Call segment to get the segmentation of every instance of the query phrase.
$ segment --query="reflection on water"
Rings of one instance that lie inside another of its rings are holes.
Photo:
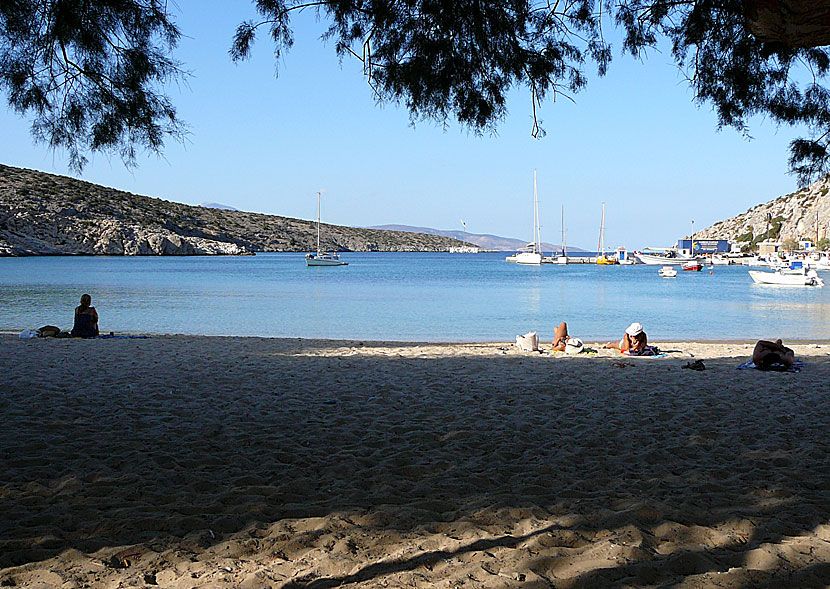
[[[233,258],[177,258],[65,257],[0,259],[0,328],[14,330],[52,324],[69,329],[73,310],[81,294],[89,291],[100,314],[102,331],[410,340],[477,341],[511,341],[516,334],[536,329],[545,341],[552,337],[554,325],[567,320],[572,333],[586,339],[608,340],[619,337],[630,321],[641,321],[652,339],[747,339],[772,338],[827,339],[830,316],[830,288],[767,288],[753,284],[744,267],[717,267],[711,276],[708,272],[682,273],[675,279],[661,279],[655,266],[601,267],[586,265],[527,267],[504,262],[504,254],[345,254],[349,267],[306,268],[302,254],[272,254]]]

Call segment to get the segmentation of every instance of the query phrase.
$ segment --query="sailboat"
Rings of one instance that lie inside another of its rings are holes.
[[[617,263],[617,260],[613,257],[606,256],[604,246],[604,234],[605,204],[603,201],[602,206],[602,213],[597,254],[596,263],[600,265],[612,265]]]
[[[562,240],[562,251],[560,255],[554,258],[553,263],[561,265],[564,265],[568,263],[568,260],[566,244],[566,232],[564,224],[564,203],[562,206],[562,224],[561,228]]]
[[[317,250],[315,254],[310,253],[305,256],[307,266],[342,266],[349,264],[341,260],[339,254],[332,252],[322,252],[320,246],[320,222],[321,200],[321,192],[318,192],[318,209],[317,232]]]
[[[536,172],[534,169],[534,201],[533,224],[533,235],[534,241],[518,252],[512,258],[517,264],[532,265],[540,265],[542,261],[541,242],[539,222]]]

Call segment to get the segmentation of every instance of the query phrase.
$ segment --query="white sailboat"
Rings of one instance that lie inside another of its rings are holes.
[[[597,254],[596,263],[600,265],[613,265],[617,263],[617,260],[613,257],[605,256],[605,249],[604,234],[605,228],[604,224],[605,214],[605,204],[603,201],[602,206],[602,213]]]
[[[561,229],[562,235],[562,250],[561,255],[554,258],[553,263],[563,265],[567,264],[568,260],[566,244],[566,232],[564,224],[564,203],[562,206],[562,225]]]
[[[317,232],[317,250],[315,254],[310,253],[305,256],[307,266],[342,266],[349,264],[341,260],[339,254],[332,252],[322,252],[320,246],[320,228],[321,196],[321,192],[318,192],[318,209]]]
[[[529,265],[540,265],[542,261],[541,242],[538,209],[538,198],[537,187],[536,172],[534,169],[534,201],[533,224],[533,235],[534,241],[518,252],[507,261],[514,261],[518,264]]]

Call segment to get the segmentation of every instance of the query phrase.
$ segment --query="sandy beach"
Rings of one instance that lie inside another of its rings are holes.
[[[735,369],[751,355],[752,343],[658,343],[665,358],[628,358],[611,351],[577,355],[520,352],[512,344],[428,344],[179,336],[100,340],[21,339],[0,335],[0,412],[0,585],[32,588],[131,587],[325,588],[330,587],[826,587],[830,583],[830,342],[792,344],[805,366],[799,374]],[[681,368],[702,358],[703,372]]]

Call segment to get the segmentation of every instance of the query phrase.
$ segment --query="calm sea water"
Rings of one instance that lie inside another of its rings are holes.
[[[504,254],[344,253],[349,267],[307,268],[302,254],[263,254],[245,257],[43,257],[0,259],[0,329],[17,330],[51,324],[68,329],[81,293],[89,292],[100,315],[102,331],[426,341],[510,341],[517,334],[536,329],[545,341],[553,336],[553,326],[566,319],[572,334],[591,340],[617,339],[631,321],[641,321],[651,339],[750,339],[780,337],[787,339],[830,339],[830,273],[825,273],[826,288],[793,288],[753,285],[745,267],[715,267],[713,272],[681,272],[676,279],[660,279],[655,266],[602,267],[585,265],[527,267],[504,262]]]

